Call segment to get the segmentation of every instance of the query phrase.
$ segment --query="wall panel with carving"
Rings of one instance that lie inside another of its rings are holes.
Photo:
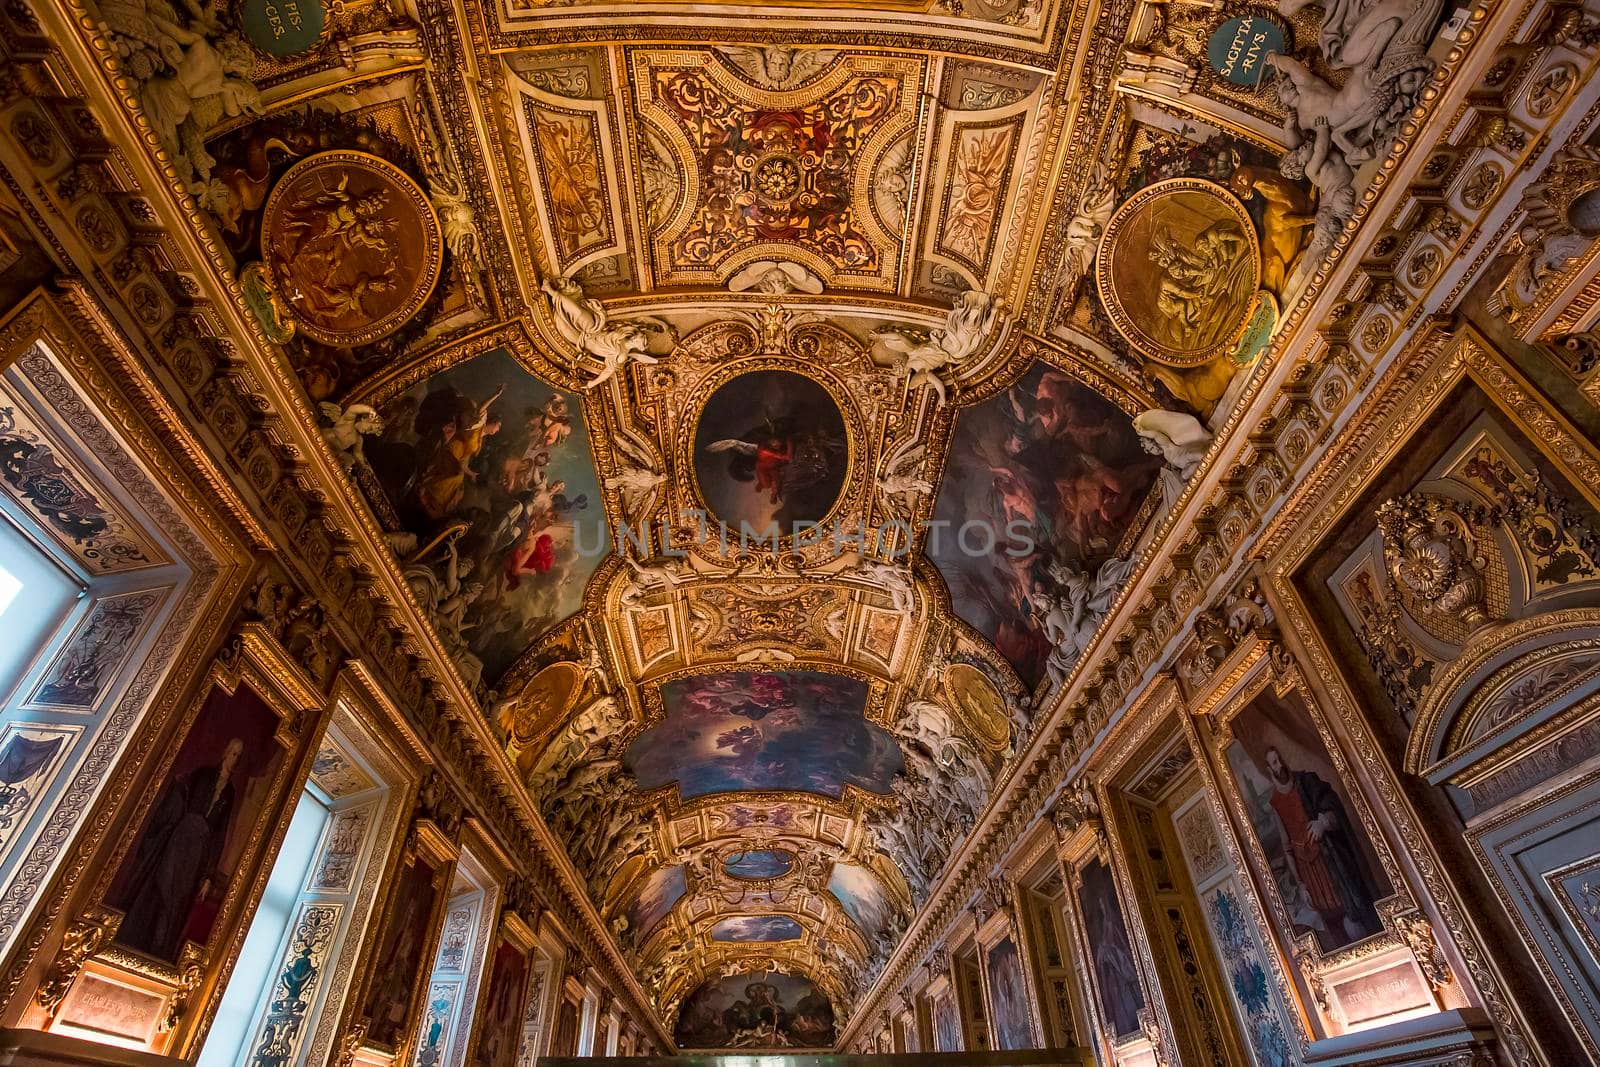
[[[1470,333],[1409,355],[1385,393],[1399,405],[1349,435],[1366,458],[1327,480],[1328,496],[1286,539],[1293,580],[1275,583],[1294,629],[1314,657],[1336,656],[1340,668],[1324,680],[1336,707],[1355,707],[1343,686],[1350,686],[1363,712],[1351,730],[1378,739],[1361,762],[1382,789],[1400,788],[1430,833],[1428,849],[1415,857],[1426,872],[1438,855],[1442,867],[1427,884],[1435,905],[1450,908],[1456,895],[1494,950],[1464,962],[1495,1013],[1517,1011],[1542,1033],[1536,1054],[1555,1057],[1593,1054],[1596,1022],[1583,1011],[1596,982],[1581,909],[1563,905],[1562,871],[1579,869],[1592,853],[1592,832],[1585,830],[1584,768],[1593,757],[1588,654],[1596,603],[1594,453],[1587,442],[1497,354]],[[1560,827],[1523,838],[1532,824]]]
[[[250,568],[248,552],[257,535],[154,382],[84,287],[69,283],[53,293],[34,291],[11,308],[0,333],[0,448],[8,458],[0,482],[0,509],[13,530],[30,530],[71,593],[70,606],[28,652],[32,661],[3,695],[7,812],[0,862],[5,889],[3,940],[15,950],[9,964],[7,1017],[15,1020],[32,992],[17,984],[39,981],[48,958],[36,955],[44,929],[70,916],[66,897],[92,883],[102,886],[109,871],[90,859],[106,842],[106,817],[140,772],[171,756],[159,748],[159,737],[195,710],[189,691],[226,632],[229,606]],[[197,976],[177,954],[167,954],[166,987],[152,992],[141,976],[132,977],[126,997],[141,998],[146,1022],[162,1023],[169,993]],[[93,921],[77,927],[79,960],[109,939],[110,929]],[[61,972],[44,998],[55,1009],[70,991],[70,976]],[[27,588],[19,606],[48,610],[44,589]],[[233,853],[214,857],[221,870],[241,865],[238,842]],[[207,908],[212,915],[224,904],[224,885],[216,885]],[[19,643],[27,628],[10,628]]]
[[[147,724],[155,755],[147,764],[118,767],[124,786],[107,797],[96,817],[117,829],[101,841],[85,844],[87,877],[76,886],[58,886],[71,920],[40,960],[50,965],[36,985],[28,985],[24,963],[12,963],[11,981],[25,983],[6,1007],[8,1018],[68,1034],[110,1033],[127,1042],[162,1050],[194,1050],[203,1036],[215,993],[228,975],[316,749],[324,719],[325,697],[264,624],[243,621],[171,724]]]
[[[1177,689],[1169,683],[1154,690],[1165,695],[1145,718],[1151,733],[1107,745],[1104,767],[1107,809],[1105,821],[1115,854],[1126,865],[1132,896],[1161,984],[1162,1001],[1172,1029],[1167,1039],[1177,1060],[1233,1064],[1246,1063],[1245,1048],[1227,1018],[1224,977],[1202,948],[1205,926],[1200,903],[1184,868],[1176,863],[1178,851],[1169,804],[1173,790],[1192,773],[1193,759],[1189,741],[1168,713],[1176,705]]]

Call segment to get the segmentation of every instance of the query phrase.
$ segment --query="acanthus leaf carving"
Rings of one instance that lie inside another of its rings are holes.
[[[35,993],[35,1003],[52,1015],[67,995],[86,961],[111,943],[122,920],[122,914],[107,908],[94,908],[67,927],[55,958]]]

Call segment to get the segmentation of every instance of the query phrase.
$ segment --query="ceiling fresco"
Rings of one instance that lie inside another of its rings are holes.
[[[765,849],[738,853],[723,860],[723,870],[732,877],[757,881],[774,879],[789,873],[794,867],[796,861],[793,854],[782,850]]]
[[[1144,449],[1129,414],[1090,388],[1047,363],[1039,363],[1001,393],[959,415],[933,515],[946,525],[928,544],[928,552],[948,584],[957,613],[989,639],[1030,687],[1047,675],[1061,681],[1125,579],[1131,539],[1162,460]],[[1055,593],[1070,588],[1073,598],[1065,607]]]
[[[362,435],[363,475],[369,472],[378,492],[369,495],[413,594],[429,611],[453,661],[470,684],[493,685],[532,640],[579,608],[583,587],[605,546],[599,486],[587,442],[581,401],[541,381],[504,351],[493,351],[429,375],[379,406],[380,432]]]
[[[1128,584],[1268,341],[1352,211],[1356,157],[1387,130],[1364,126],[1360,145],[1331,146],[1309,102],[1356,64],[1322,52],[1329,31],[1309,4],[1292,17],[1255,4],[943,0],[842,5],[508,0],[467,10],[422,3],[333,5],[317,42],[222,67],[226,90],[182,114],[158,106],[177,74],[134,25],[111,27],[142,65],[142,100],[264,336],[277,345],[445,658],[486,719],[662,1015],[687,1047],[824,1047],[898,945]],[[1229,48],[1240,18],[1259,19],[1282,55]],[[242,31],[224,21],[194,31],[220,57]]]
[[[786,370],[760,370],[736,377],[717,388],[702,410],[695,430],[694,471],[699,493],[712,517],[737,529],[790,531],[797,523],[815,523],[825,518],[838,500],[848,466],[848,445],[843,415],[827,391],[809,377]]]
[[[848,786],[884,795],[904,764],[894,738],[865,719],[868,684],[851,677],[799,671],[740,671],[675,680],[662,685],[663,720],[640,735],[625,752],[624,764],[644,790],[674,784],[683,799],[746,791],[811,792],[838,799]]]

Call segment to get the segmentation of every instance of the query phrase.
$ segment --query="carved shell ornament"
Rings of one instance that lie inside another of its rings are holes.
[[[1455,618],[1470,631],[1489,621],[1484,571],[1489,561],[1481,551],[1473,523],[1452,500],[1424,494],[1411,494],[1386,501],[1376,513],[1383,539],[1386,564],[1398,588],[1414,597],[1414,605],[1423,612]]]

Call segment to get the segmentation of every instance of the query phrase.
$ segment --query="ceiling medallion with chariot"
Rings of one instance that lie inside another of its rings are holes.
[[[266,204],[262,225],[261,249],[271,283],[302,334],[325,345],[349,349],[381,339],[403,326],[426,303],[442,271],[443,243],[438,219],[421,187],[393,164],[367,153],[340,150],[316,154],[294,165],[275,186]]]
[[[694,444],[695,477],[702,498],[714,517],[733,528],[763,534],[773,529],[788,535],[796,525],[821,522],[834,508],[844,488],[849,464],[849,446],[844,417],[834,397],[816,380],[790,371],[765,369],[747,372],[725,382],[712,393],[698,421]]]

